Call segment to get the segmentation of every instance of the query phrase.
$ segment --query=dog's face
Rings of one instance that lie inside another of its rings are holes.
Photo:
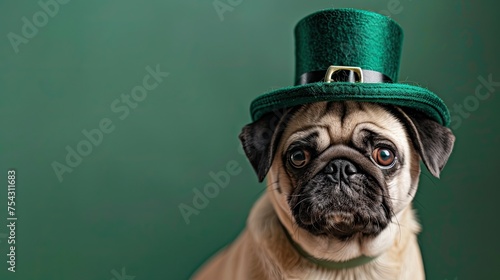
[[[409,205],[416,191],[420,172],[419,163],[421,158],[432,174],[438,177],[450,154],[454,140],[451,131],[415,111],[388,106],[349,101],[345,102],[321,102],[305,105],[266,115],[256,122],[246,126],[240,136],[246,153],[261,181],[270,170],[273,180],[267,184],[277,198],[278,206],[290,216],[293,224],[316,236],[334,237],[343,240],[356,236],[371,237],[379,235],[391,222],[394,216]]]

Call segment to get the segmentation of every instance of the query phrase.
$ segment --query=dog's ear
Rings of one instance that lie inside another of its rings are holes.
[[[415,148],[420,155],[424,163],[431,174],[438,178],[448,159],[452,151],[455,139],[455,137],[450,129],[441,125],[420,112],[413,109],[405,108],[396,108],[401,113],[400,118],[407,129],[410,138]]]
[[[254,169],[257,174],[259,182],[262,182],[270,168],[271,165],[282,135],[286,127],[286,125],[295,110],[294,108],[273,111],[264,115],[258,120],[243,127],[242,131],[239,136],[244,151]]]

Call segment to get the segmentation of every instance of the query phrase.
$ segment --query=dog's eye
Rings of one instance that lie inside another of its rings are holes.
[[[375,148],[372,154],[373,160],[379,165],[385,167],[390,167],[395,161],[395,156],[393,151],[387,148],[385,148],[380,147],[380,148]]]
[[[303,167],[309,162],[310,158],[310,154],[308,151],[300,149],[295,149],[297,150],[292,150],[290,153],[289,160],[292,166],[296,168],[300,168]]]

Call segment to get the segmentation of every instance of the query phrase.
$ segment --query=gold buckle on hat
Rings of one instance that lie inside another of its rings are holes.
[[[362,70],[360,67],[344,66],[336,66],[332,65],[327,69],[324,80],[326,82],[332,82],[332,78],[331,78],[334,73],[340,70],[349,70],[354,72],[358,74],[359,80],[355,81],[358,82],[363,83],[363,75]]]

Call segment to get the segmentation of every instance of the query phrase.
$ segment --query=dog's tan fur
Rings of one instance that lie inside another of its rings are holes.
[[[400,122],[380,106],[368,103],[347,102],[333,106],[327,110],[327,102],[320,102],[303,107],[288,123],[268,174],[267,191],[254,205],[247,222],[247,227],[233,244],[215,257],[201,270],[197,273],[194,279],[320,279],[425,279],[424,271],[416,236],[419,231],[419,225],[412,210],[411,201],[416,191],[420,172],[419,157]],[[330,145],[346,143],[360,129],[368,127],[388,137],[408,159],[401,168],[401,172],[392,181],[387,182],[395,216],[387,227],[377,237],[364,237],[359,235],[345,241],[313,235],[297,226],[287,202],[287,196],[294,187],[283,168],[280,155],[294,137],[308,127],[315,128],[320,134],[320,145],[326,149]],[[318,258],[340,261],[348,260],[362,255],[379,257],[364,265],[349,269],[336,270],[321,268],[300,256],[286,237],[283,227],[289,232],[292,238],[310,254]]]

